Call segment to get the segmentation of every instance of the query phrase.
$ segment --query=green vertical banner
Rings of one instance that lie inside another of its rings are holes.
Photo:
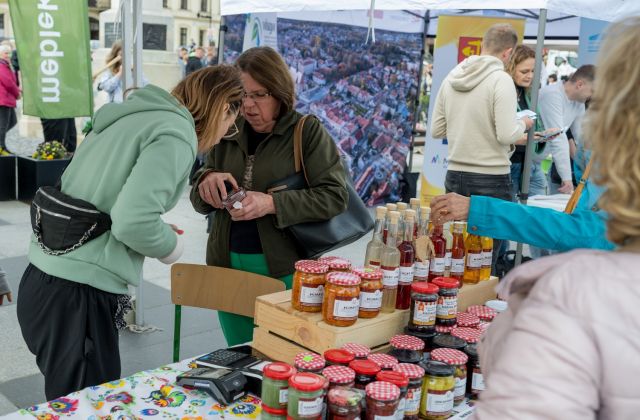
[[[22,79],[23,101],[23,114],[51,119],[92,115],[93,106],[90,49],[89,44],[88,5],[86,0],[9,0],[10,12],[12,20]]]

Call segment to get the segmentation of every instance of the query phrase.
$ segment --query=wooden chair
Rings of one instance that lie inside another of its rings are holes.
[[[181,309],[182,305],[223,311],[254,318],[255,299],[259,296],[284,291],[286,287],[283,281],[249,272],[213,266],[177,263],[171,267],[171,296],[172,302],[175,306],[173,363],[179,361],[181,318]]]

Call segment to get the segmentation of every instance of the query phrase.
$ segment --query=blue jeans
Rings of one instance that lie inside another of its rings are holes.
[[[530,197],[536,195],[547,195],[547,180],[541,168],[541,163],[532,162],[529,190],[528,196]],[[512,186],[514,198],[517,199],[521,190],[521,186],[523,165],[522,163],[512,163],[511,168],[511,177],[513,185]]]

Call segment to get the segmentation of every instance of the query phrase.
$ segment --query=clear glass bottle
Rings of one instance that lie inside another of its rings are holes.
[[[365,267],[380,268],[380,262],[381,252],[384,247],[383,237],[383,233],[387,209],[388,208],[380,206],[376,208],[375,226],[372,240],[367,245],[364,265]]]
[[[493,239],[489,237],[481,237],[482,249],[482,258],[483,258],[480,275],[480,280],[482,281],[489,280],[491,276],[491,272],[493,256]]]
[[[458,287],[462,287],[465,268],[465,255],[466,257],[464,238],[464,222],[454,222],[453,231],[452,258],[451,269],[449,277],[457,279],[459,283]]]
[[[397,211],[397,205],[393,203],[387,203],[386,205],[387,211],[384,228],[383,231],[383,243],[387,244],[386,243],[389,227],[390,222],[389,217],[389,213],[392,211]]]
[[[482,265],[482,245],[480,236],[473,234],[468,234],[465,244],[466,252],[466,261],[465,272],[463,278],[464,283],[477,284],[480,280],[480,273]]]
[[[409,208],[413,210],[415,212],[414,235],[414,240],[417,238],[418,232],[420,226],[421,214],[420,199],[416,198],[411,198],[410,200],[410,204]]]
[[[429,274],[429,270],[431,255],[427,255],[426,261],[421,260],[416,254],[416,260],[414,266],[414,281],[428,281]],[[429,228],[428,230],[430,215],[430,208],[424,206],[420,208],[420,225],[417,230],[416,242],[420,237],[429,237]]]
[[[446,222],[443,227],[443,235],[446,241],[445,267],[445,276],[449,276],[451,271],[452,257],[452,252],[453,236],[451,232],[451,226],[450,222]]]
[[[445,269],[446,249],[446,240],[443,235],[443,225],[438,225],[434,224],[430,237],[434,248],[434,253],[431,258],[429,273],[429,282],[437,277],[443,277]]]
[[[405,211],[405,217],[403,225],[403,239],[397,248],[400,252],[400,273],[399,280],[396,303],[396,309],[409,309],[411,300],[411,286],[414,276],[415,250],[413,243],[414,222],[415,214],[413,210],[409,209]]]
[[[389,229],[385,246],[382,251],[381,256],[381,268],[383,272],[383,291],[381,312],[392,312],[395,310],[398,284],[399,278],[400,254],[396,242],[400,214],[396,211],[388,212],[389,224]]]

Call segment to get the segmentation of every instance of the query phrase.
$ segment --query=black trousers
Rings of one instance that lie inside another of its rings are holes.
[[[41,118],[43,129],[44,138],[46,142],[57,140],[64,145],[68,152],[75,152],[77,141],[77,131],[75,125],[75,118],[47,119]]]
[[[5,141],[7,132],[17,124],[17,116],[16,118],[15,108],[4,106],[0,106],[0,149],[6,149],[6,145]]]
[[[491,175],[467,172],[455,171],[448,170],[446,174],[445,183],[446,192],[454,192],[467,197],[474,195],[492,197],[508,201],[513,201],[512,192],[512,184],[510,174],[500,175]],[[492,273],[495,273],[495,264],[504,240],[493,240],[493,254]]]
[[[89,286],[48,275],[30,263],[23,276],[19,287],[17,314],[24,339],[29,349],[36,357],[36,362],[45,379],[45,394],[48,401],[91,386],[118,379],[121,373],[118,332],[114,325],[113,319],[117,308],[117,295],[105,292]]]

